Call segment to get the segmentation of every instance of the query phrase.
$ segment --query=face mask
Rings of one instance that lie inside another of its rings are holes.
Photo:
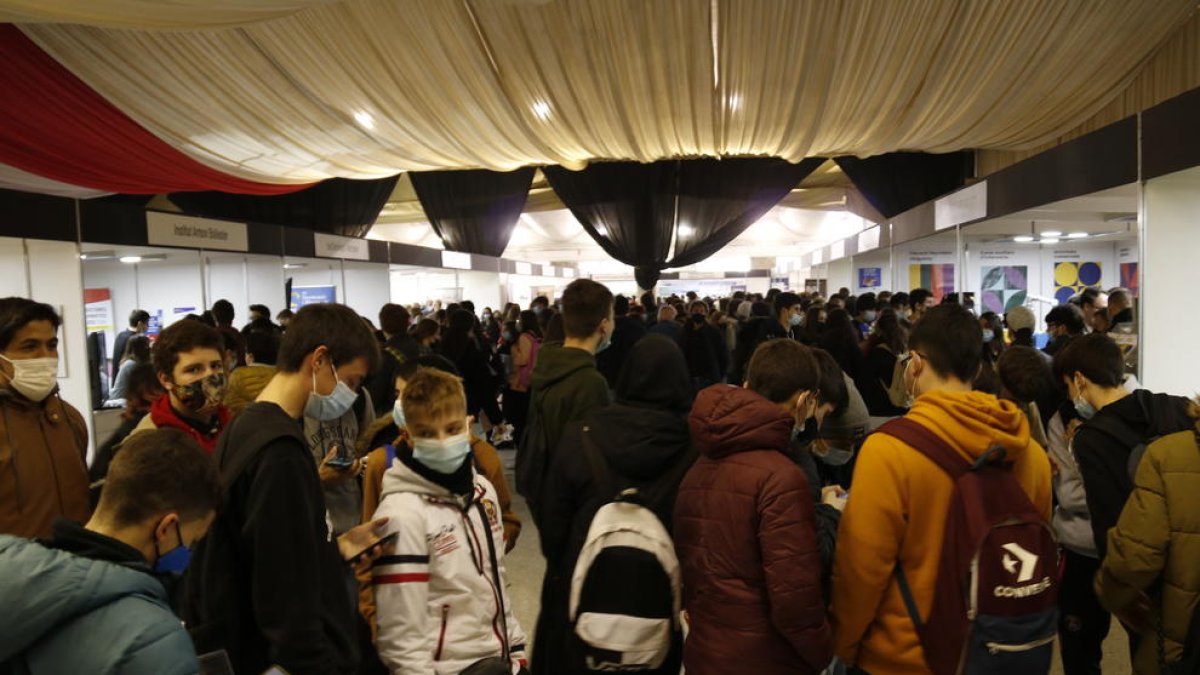
[[[995,338],[995,332],[991,329],[985,329],[982,331],[983,339],[984,344],[992,342]]]
[[[695,324],[699,325],[704,323],[707,317],[703,314],[698,313],[694,313],[692,316],[692,320]]]
[[[873,310],[869,310],[864,313],[864,318],[866,323],[871,323],[875,321],[877,317],[877,312]]]
[[[599,354],[607,349],[611,346],[611,336],[607,333],[605,333],[602,338],[596,349],[595,354]]]
[[[413,458],[433,471],[444,474],[452,474],[461,467],[465,458],[470,452],[470,436],[467,431],[459,435],[445,439],[413,439]]]
[[[789,316],[789,325],[794,328],[802,325],[804,319],[803,315],[793,314]]]
[[[185,572],[190,562],[191,549],[184,544],[178,522],[176,520],[175,525],[176,533],[181,545],[164,553],[159,553],[157,539],[155,543],[156,560],[153,567],[154,572],[160,574],[173,574],[178,575]]]
[[[1090,420],[1098,412],[1094,406],[1081,396],[1078,396],[1074,402],[1074,406],[1077,413],[1083,420]]]
[[[316,390],[316,376],[314,370],[313,377],[313,389],[309,394],[304,411],[304,415],[319,421],[330,421],[338,418],[345,414],[353,405],[358,395],[343,382],[337,379],[336,370],[331,361],[331,368],[337,383],[333,391],[327,395],[318,394]]]
[[[541,306],[535,306],[531,309],[535,315],[535,316],[541,316],[543,310]]]
[[[0,355],[4,360],[9,362],[13,368],[13,373],[10,382],[13,389],[31,401],[39,402],[45,399],[53,390],[57,384],[58,358],[54,357],[12,360]]]
[[[403,429],[406,428],[406,420],[402,405],[402,401],[398,398],[393,406],[392,417],[394,422],[399,429]]]
[[[912,313],[910,310],[904,309],[906,310],[900,310],[897,314],[899,318],[903,319],[907,319],[911,317]]]
[[[489,313],[484,313],[482,316],[483,321],[490,321],[492,317],[493,316]]]
[[[505,332],[503,335],[503,339],[507,342],[512,342],[516,339],[512,332]]]
[[[174,385],[172,391],[175,396],[186,409],[194,413],[198,413],[203,410],[212,410],[223,402],[227,387],[227,381],[224,373],[214,373],[202,379],[185,385]]]
[[[846,464],[853,458],[854,452],[850,450],[831,446],[827,446],[824,454],[813,453],[825,464],[831,466],[841,466]]]

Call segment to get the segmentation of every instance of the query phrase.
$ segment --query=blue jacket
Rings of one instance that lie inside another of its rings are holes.
[[[147,572],[46,547],[36,542],[0,534],[0,650],[0,673],[42,675],[69,673],[151,675],[194,675],[199,671],[192,641],[169,606],[166,592],[161,583]]]

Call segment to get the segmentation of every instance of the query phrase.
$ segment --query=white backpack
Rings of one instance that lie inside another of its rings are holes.
[[[679,625],[681,606],[681,582],[679,566],[671,537],[654,512],[639,503],[638,489],[632,488],[623,491],[598,511],[592,521],[572,576],[568,615],[583,653],[588,670],[631,673],[652,670],[661,666],[670,653]],[[591,441],[589,429],[584,427],[583,447],[601,494],[614,494],[611,477],[601,454]]]

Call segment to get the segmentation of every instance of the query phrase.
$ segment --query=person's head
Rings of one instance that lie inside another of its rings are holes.
[[[657,302],[653,291],[647,291],[640,296],[640,304],[648,314],[657,308]]]
[[[877,342],[887,346],[895,356],[907,352],[908,334],[900,323],[896,312],[889,307],[880,313],[879,317],[874,326]]]
[[[919,288],[912,291],[909,295],[908,299],[911,316],[918,318],[922,317],[926,311],[936,305],[936,301],[931,291],[923,288]]]
[[[568,340],[592,343],[592,351],[602,348],[610,338],[613,330],[613,296],[607,287],[589,279],[577,279],[567,286],[562,295],[562,312],[564,332]]]
[[[745,387],[774,403],[793,416],[797,426],[803,427],[807,419],[815,416],[819,396],[820,368],[811,349],[792,339],[774,339],[762,343],[755,351],[747,368]]]
[[[897,312],[898,318],[905,319],[911,315],[910,296],[904,292],[897,292],[891,296],[890,303],[893,309]]]
[[[995,312],[988,311],[979,316],[979,321],[983,334],[983,341],[985,345],[991,345],[996,352],[1000,351],[1004,344],[1004,327],[1003,322]]]
[[[148,328],[150,316],[148,312],[142,309],[136,309],[131,312],[129,319],[129,327],[131,331],[141,334],[146,332]]]
[[[1097,288],[1090,287],[1082,290],[1079,295],[1079,303],[1086,316],[1089,316],[1098,310],[1107,309],[1108,297],[1104,292]]]
[[[407,309],[398,304],[388,303],[383,306],[379,313],[380,328],[389,339],[394,337],[406,335],[411,321],[411,317]]]
[[[123,361],[131,359],[140,364],[146,364],[150,363],[151,355],[151,344],[149,338],[143,335],[135,335],[130,337],[126,343],[125,350],[121,360]]]
[[[161,428],[131,435],[112,459],[96,509],[87,527],[117,539],[140,551],[145,559],[160,573],[182,573],[188,564],[190,549],[205,535],[221,503],[222,491],[220,478],[214,459],[181,429]]]
[[[550,304],[549,299],[545,296],[538,296],[532,300],[530,306],[531,310],[540,315],[544,311],[549,308]]]
[[[249,364],[274,365],[277,359],[280,343],[279,337],[272,330],[250,330],[245,336],[246,359]]]
[[[1018,306],[1011,309],[1005,314],[1004,322],[1013,334],[1013,345],[1033,346],[1033,334],[1036,327],[1036,318],[1032,311],[1024,306]]]
[[[855,317],[861,321],[868,323],[874,322],[878,317],[879,304],[874,293],[866,293],[856,298],[855,304]]]
[[[811,332],[822,330],[828,319],[827,311],[823,305],[814,305],[809,307],[806,313],[805,324],[806,328]]]
[[[467,311],[474,315],[476,311],[476,307],[473,301],[468,299],[469,300],[464,300],[459,304],[459,308]]]
[[[224,400],[227,384],[227,372],[223,338],[217,330],[197,321],[181,320],[164,329],[159,335],[152,352],[152,361],[161,385],[169,394],[172,407],[178,414],[198,419],[206,419],[217,412]]]
[[[544,341],[550,343],[562,343],[566,340],[566,336],[563,315],[552,310],[548,310],[543,316],[549,317],[544,322],[543,335],[544,333]]]
[[[905,386],[914,398],[937,389],[969,390],[980,369],[982,354],[982,330],[976,317],[960,305],[947,304],[930,308],[912,330],[909,339],[909,358],[905,370]]]
[[[1054,383],[1051,368],[1044,354],[1034,348],[1026,346],[1018,346],[1007,350],[1000,356],[996,366],[997,374],[1003,389],[1002,393],[1004,397],[1025,405],[1039,400],[1054,388]]]
[[[437,342],[440,338],[441,327],[439,323],[432,319],[425,318],[418,322],[412,334],[413,338],[421,345],[428,346]]]
[[[465,392],[460,378],[433,368],[421,368],[407,380],[400,399],[408,435],[411,440],[414,459],[428,468],[443,474],[455,473],[468,460],[470,449],[469,419]]]
[[[407,422],[403,415],[402,398],[408,382],[420,369],[429,368],[448,373],[456,377],[460,376],[458,369],[451,361],[440,355],[424,355],[415,360],[409,360],[397,366],[394,379],[394,401],[393,420],[399,428],[406,428]]]
[[[539,319],[535,313],[530,310],[525,310],[520,313],[519,320],[517,324],[518,332],[522,334],[529,333],[540,339],[544,336]]]
[[[703,301],[696,300],[690,303],[688,307],[689,313],[693,318],[699,316],[707,319],[709,312],[709,306]]]
[[[885,307],[890,305],[891,299],[893,294],[889,291],[882,291],[878,293],[877,300],[878,310],[882,311]]]
[[[1108,316],[1111,319],[1115,317],[1121,312],[1131,307],[1132,303],[1131,296],[1128,290],[1122,288],[1118,288],[1112,290],[1108,298],[1108,304],[1107,308]]]
[[[126,405],[121,417],[127,420],[136,419],[148,412],[153,403],[165,393],[163,388],[152,365],[148,361],[134,366],[127,377],[125,399]]]
[[[839,295],[835,295],[828,300],[826,304],[827,309],[831,310],[836,309],[845,309],[845,302],[843,298]]]
[[[270,322],[271,318],[271,311],[267,306],[260,304],[253,304],[249,306],[250,323]]]
[[[841,415],[849,405],[850,398],[842,368],[830,353],[822,349],[812,349],[812,353],[820,370],[817,404],[814,415],[818,427],[823,423],[827,417]]]
[[[0,299],[0,345],[4,346],[0,357],[0,377],[5,385],[30,400],[43,401],[57,386],[58,354],[59,339],[56,333],[62,322],[56,311],[49,305],[24,298],[11,297]]]
[[[1067,387],[1070,400],[1075,401],[1078,409],[1081,400],[1093,409],[1098,409],[1103,398],[1114,390],[1122,390],[1125,379],[1124,360],[1120,347],[1111,338],[1101,333],[1093,333],[1072,339],[1054,356],[1054,377]]]
[[[756,301],[751,303],[751,308],[750,315],[753,317],[759,317],[768,318],[773,315],[773,310],[772,305],[764,301]]]
[[[1074,336],[1083,334],[1086,327],[1084,315],[1082,311],[1077,305],[1069,303],[1053,307],[1045,317],[1045,321],[1047,325],[1047,330],[1051,337],[1057,338],[1065,336]]]
[[[672,304],[664,304],[659,310],[658,317],[658,321],[664,323],[673,322],[677,316],[677,311]]]
[[[380,358],[378,342],[356,313],[345,305],[331,304],[307,305],[297,312],[281,343],[276,367],[282,373],[304,375],[298,380],[310,387],[310,397],[304,413],[308,417],[324,421],[340,417],[353,405],[355,397],[367,375],[377,367]]]
[[[220,299],[214,303],[211,310],[212,315],[218,326],[231,326],[235,317],[235,312],[234,307],[231,302],[225,299]]]
[[[693,398],[693,386],[682,351],[676,342],[663,335],[651,334],[638,341],[629,352],[616,380],[615,393],[616,402],[633,407],[673,411],[682,414],[690,410]]]
[[[620,317],[625,316],[629,313],[630,303],[629,298],[623,295],[618,295],[614,297],[613,306],[614,316]]]
[[[294,314],[291,309],[282,309],[276,316],[276,321],[282,328],[286,329],[288,326]]]
[[[775,313],[779,320],[781,325],[791,327],[798,327],[803,321],[803,311],[799,296],[790,292],[781,292],[774,298],[774,307]]]

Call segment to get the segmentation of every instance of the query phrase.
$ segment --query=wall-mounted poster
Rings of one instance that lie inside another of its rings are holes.
[[[878,267],[869,267],[865,268],[858,268],[858,288],[877,288],[881,286],[882,280],[882,268]]]
[[[1055,300],[1060,304],[1065,304],[1074,296],[1086,288],[1099,288],[1102,281],[1102,269],[1101,262],[1059,262],[1054,265],[1054,280]]]
[[[909,279],[910,289],[924,288],[930,291],[939,303],[944,296],[955,292],[955,266],[951,264],[909,264]]]
[[[1028,268],[1024,266],[998,266],[982,268],[981,293],[981,305],[983,310],[1003,314],[1012,309],[1025,304],[1028,292]]]
[[[1129,290],[1132,296],[1136,298],[1139,294],[1139,277],[1138,270],[1139,264],[1136,262],[1122,262],[1120,265],[1120,286]]]
[[[307,304],[336,303],[336,286],[329,285],[327,286],[293,286],[291,290],[290,309],[295,312]]]

